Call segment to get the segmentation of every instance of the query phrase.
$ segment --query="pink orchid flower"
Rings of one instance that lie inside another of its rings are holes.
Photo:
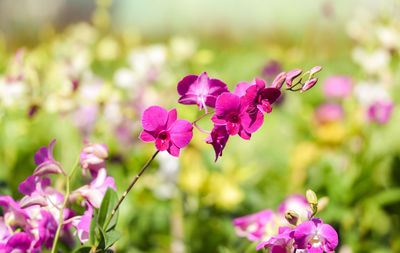
[[[225,83],[217,79],[210,79],[207,73],[204,72],[198,76],[196,75],[190,75],[183,78],[178,84],[177,89],[180,96],[181,96],[178,101],[179,103],[187,105],[192,104],[197,104],[200,110],[204,107],[207,112],[207,106],[214,108],[215,106],[216,100],[219,95],[225,92],[228,92],[228,88]]]
[[[293,235],[295,242],[295,247],[298,249],[305,249],[309,252],[316,253],[323,253],[324,251],[328,253],[332,253],[338,244],[338,235],[334,228],[328,224],[324,224],[320,218],[314,218],[309,221],[305,221],[296,227]]]
[[[188,145],[192,138],[193,134],[193,127],[191,123],[186,120],[181,119],[177,119],[177,112],[175,108],[169,111],[159,106],[151,106],[144,111],[142,118],[142,125],[144,130],[141,133],[139,138],[143,141],[148,142],[155,142],[156,150],[163,151],[167,150],[172,156],[178,157],[181,149]]]

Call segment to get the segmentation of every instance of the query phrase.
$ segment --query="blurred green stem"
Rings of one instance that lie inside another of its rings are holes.
[[[68,202],[68,200],[70,193],[70,180],[73,175],[78,167],[79,165],[79,155],[72,169],[69,174],[64,174],[64,175],[66,179],[66,187],[65,198],[61,210],[60,208],[60,213],[59,222],[55,236],[53,242],[51,253],[55,253],[55,252],[63,223],[63,218],[64,220],[63,213],[63,212]]]

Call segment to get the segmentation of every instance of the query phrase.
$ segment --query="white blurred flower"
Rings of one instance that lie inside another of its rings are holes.
[[[371,74],[376,73],[387,68],[389,64],[390,60],[390,55],[386,50],[382,49],[378,49],[370,53],[365,50],[366,49],[359,47],[357,47],[353,50],[352,55],[353,59],[356,63],[360,64],[362,68],[366,71]]]
[[[137,87],[140,81],[138,75],[135,74],[131,69],[127,68],[121,68],[117,70],[113,77],[115,85],[120,88],[125,89],[133,89]]]
[[[361,82],[355,86],[354,92],[357,99],[360,103],[361,104],[365,106],[369,106],[377,101],[383,101],[390,100],[390,97],[385,87],[381,84],[377,83],[365,82]]]
[[[152,45],[147,47],[139,48],[129,53],[128,58],[128,63],[133,70],[137,73],[145,76],[153,69],[159,70],[164,64],[166,60],[167,54],[167,50],[165,46],[160,44],[155,44],[157,45]]]
[[[397,30],[393,27],[381,26],[377,28],[376,33],[377,31],[377,36],[379,40],[385,48],[390,49],[400,48],[400,30]]]
[[[8,107],[9,106],[13,106],[17,104],[18,103],[25,101],[24,97],[26,94],[26,89],[25,84],[21,81],[6,82],[5,80],[0,79],[0,99],[2,104]]]
[[[177,188],[176,184],[180,168],[179,158],[174,157],[165,152],[160,152],[156,159],[159,161],[160,166],[158,171],[155,176],[158,178],[159,182],[155,188],[154,193],[158,198],[163,199],[168,199],[173,197],[177,192]]]

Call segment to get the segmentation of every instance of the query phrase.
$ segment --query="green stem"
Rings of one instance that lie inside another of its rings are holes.
[[[55,236],[53,242],[51,253],[55,253],[56,247],[57,249],[57,244],[60,234],[63,223],[63,218],[64,220],[63,213],[63,212],[68,202],[69,197],[70,193],[70,179],[73,175],[78,167],[79,163],[79,155],[73,167],[73,168],[69,174],[64,174],[64,175],[66,178],[66,187],[65,198],[61,210],[60,208],[60,213],[59,222]]]
[[[114,208],[103,227],[103,229],[105,232],[107,228],[113,217],[126,196],[138,180],[140,177],[149,166],[154,159],[160,151],[158,150],[157,150],[146,163],[125,191],[119,200],[117,204]]]

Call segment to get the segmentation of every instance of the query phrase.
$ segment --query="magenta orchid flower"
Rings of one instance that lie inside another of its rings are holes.
[[[372,105],[368,108],[367,115],[369,120],[372,121],[378,122],[380,124],[386,124],[389,120],[391,116],[394,105],[393,102],[389,101],[377,101]]]
[[[330,76],[325,80],[323,88],[323,94],[328,98],[340,98],[342,99],[347,97],[351,94],[352,90],[353,83],[351,78],[347,76]]]
[[[216,157],[215,158],[215,163],[220,155],[221,156],[222,156],[222,152],[225,147],[227,142],[229,138],[229,135],[227,131],[225,126],[214,126],[209,136],[203,140],[208,144],[210,144],[213,146],[215,153]]]
[[[247,237],[251,241],[256,241],[261,240],[264,236],[266,232],[266,228],[269,223],[273,222],[274,218],[274,212],[271,210],[265,210],[249,215],[233,219],[233,224],[235,228],[236,234],[241,237]]]
[[[324,252],[330,253],[334,252],[335,249],[338,244],[338,235],[334,228],[328,224],[324,224],[320,218],[314,218],[309,221],[306,221],[302,223],[295,228],[293,236],[295,241],[295,247],[298,249],[305,249],[309,252],[316,253],[320,253]]]
[[[38,151],[34,156],[35,163],[39,166],[35,169],[34,174],[36,176],[42,176],[48,174],[59,174],[64,173],[64,172],[60,163],[56,161],[53,157],[53,151],[54,145],[56,140],[55,139],[50,142],[50,143],[48,147],[41,147]]]
[[[40,211],[41,217],[41,218],[38,225],[38,230],[39,238],[35,244],[35,247],[39,247],[44,244],[47,249],[50,249],[53,243],[53,241],[57,228],[58,224],[51,213],[47,211],[43,210]]]
[[[193,126],[189,121],[181,119],[177,119],[177,112],[175,108],[169,111],[159,106],[151,106],[144,111],[142,118],[142,125],[144,130],[141,133],[139,138],[143,141],[148,142],[155,142],[156,150],[163,151],[167,150],[172,156],[178,157],[181,149],[188,145],[192,138],[193,134]]]
[[[248,107],[247,111],[250,115],[254,115],[259,111],[262,113],[271,113],[272,109],[271,105],[280,97],[281,93],[278,88],[266,88],[265,82],[261,79],[255,77],[255,80],[250,84],[246,90],[244,96],[243,94],[243,99]],[[244,86],[243,84],[240,85]]]
[[[197,104],[200,110],[203,108],[207,111],[207,106],[214,108],[215,106],[216,100],[219,95],[225,92],[228,92],[228,88],[226,84],[221,81],[217,79],[210,79],[207,73],[204,72],[198,76],[196,75],[190,75],[183,78],[178,84],[177,89],[180,96],[181,96],[178,101],[179,103],[187,105],[192,104]]]
[[[33,236],[25,232],[19,232],[14,234],[8,239],[3,252],[8,253],[15,253],[34,252],[40,252],[38,249],[34,250],[32,248]]]
[[[246,140],[250,139],[252,133],[256,131],[262,125],[263,121],[263,113],[256,113],[255,117],[251,117],[247,112],[247,105],[235,94],[229,93],[227,92],[220,95],[217,100],[216,105],[216,111],[211,119],[215,125],[227,126],[225,127],[229,135],[234,135],[239,134],[239,136]]]
[[[293,251],[293,235],[294,231],[289,227],[280,227],[279,230],[279,234],[270,238],[268,241],[264,241],[260,243],[256,246],[256,250],[263,248],[267,249],[270,248],[270,253],[292,253]]]

